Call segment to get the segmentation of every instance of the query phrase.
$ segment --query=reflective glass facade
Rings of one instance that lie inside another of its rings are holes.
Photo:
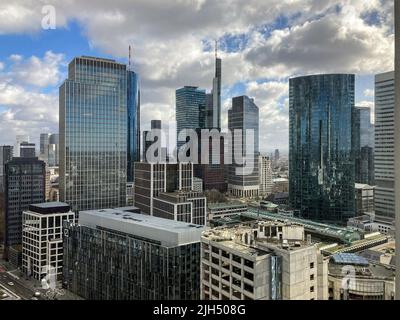
[[[45,163],[35,158],[14,158],[5,165],[5,171],[4,202],[0,207],[4,209],[5,225],[5,231],[4,238],[6,247],[18,245],[22,245],[22,217],[23,211],[27,210],[30,204],[45,202]],[[0,216],[3,214],[0,211]]]
[[[179,134],[182,130],[189,129],[196,131],[196,129],[205,127],[206,115],[206,91],[195,87],[184,86],[186,87],[176,90],[176,111],[177,133],[177,140]],[[177,147],[179,148],[185,144],[185,142],[177,142]]]
[[[127,71],[127,85],[128,95],[127,99],[128,117],[128,146],[127,151],[128,155],[127,166],[127,182],[133,182],[134,178],[134,163],[140,160],[140,100],[139,79],[138,74],[132,71]]]
[[[302,77],[290,79],[290,100],[289,104],[290,126],[289,144],[290,150],[289,170],[290,178],[289,186],[290,192],[290,203],[295,209],[299,209],[304,217],[312,219],[345,222],[348,217],[354,216],[355,206],[354,196],[355,168],[353,140],[352,134],[354,129],[352,121],[354,112],[354,75],[338,74],[320,75]]]
[[[259,167],[258,163],[259,151],[259,109],[252,99],[246,96],[232,98],[232,108],[228,112],[228,127],[232,134],[233,138],[232,158],[233,164],[229,166],[228,189],[235,195],[241,197],[254,197],[258,195],[259,189]],[[239,164],[237,160],[235,161],[235,154],[242,154],[246,162],[246,167],[252,167],[253,169],[250,174],[238,175],[235,170],[245,167]],[[253,131],[254,139],[253,154],[248,154],[251,150],[250,146],[246,146],[246,135],[250,130]],[[235,139],[234,134],[236,130],[242,130],[242,135],[241,139]]]
[[[124,206],[126,199],[127,165],[127,139],[128,135],[127,124],[127,75],[126,66],[111,60],[88,57],[80,57],[74,59],[69,66],[69,77],[60,88],[60,199],[70,205],[74,211],[78,210]]]
[[[143,238],[137,238],[133,235],[107,229],[93,228],[83,226],[74,225],[68,226],[64,234],[64,258],[63,283],[66,288],[76,294],[90,300],[198,300],[200,296],[200,242],[177,246],[164,246],[160,242]]]

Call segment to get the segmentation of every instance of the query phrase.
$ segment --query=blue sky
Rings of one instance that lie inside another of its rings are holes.
[[[279,148],[285,152],[288,142],[288,79],[292,76],[328,72],[356,73],[356,103],[373,109],[374,74],[393,69],[393,48],[392,5],[390,1],[382,0],[327,1],[311,0],[292,1],[286,0],[250,0],[244,3],[238,0],[211,1],[207,0],[162,1],[158,0],[119,1],[114,4],[107,1],[90,2],[79,0],[61,1],[49,1],[55,8],[57,25],[55,30],[43,30],[40,25],[43,18],[41,1],[35,0],[29,2],[17,0],[0,6],[0,144],[13,144],[17,134],[28,134],[34,142],[38,141],[40,132],[58,131],[58,87],[66,77],[68,63],[73,57],[81,55],[101,56],[127,62],[128,45],[132,44],[135,69],[141,74],[143,95],[142,114],[143,129],[147,128],[151,119],[164,119],[164,126],[174,131],[174,89],[186,84],[196,85],[211,90],[214,64],[214,40],[219,39],[219,53],[223,61],[224,106],[223,111],[223,124],[227,122],[226,115],[232,96],[247,94],[253,97],[260,108],[260,144],[264,153]],[[170,19],[171,13],[175,14],[175,19]]]

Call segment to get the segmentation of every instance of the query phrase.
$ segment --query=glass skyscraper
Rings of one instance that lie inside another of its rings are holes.
[[[127,99],[128,115],[128,125],[127,130],[128,130],[127,169],[127,182],[134,182],[134,163],[140,160],[140,96],[139,79],[138,74],[132,71],[127,71],[127,85],[128,95]]]
[[[330,75],[315,75],[290,79],[290,100],[289,104],[290,126],[289,139],[290,155],[289,168],[290,180],[289,184],[290,196],[290,203],[295,209],[299,209],[304,217],[312,219],[344,222],[355,214],[355,195],[354,191],[355,179],[355,166],[353,141],[354,87],[355,76],[348,74],[332,74]]]
[[[82,56],[75,58],[69,65],[69,73],[68,78],[60,88],[60,199],[70,205],[74,211],[124,206],[126,202],[128,126],[127,89],[127,82],[128,78],[126,65],[118,63],[113,60]],[[133,95],[129,95],[131,99]]]
[[[232,160],[233,165],[229,165],[228,190],[232,195],[239,197],[256,197],[259,193],[259,167],[258,163],[259,153],[259,109],[252,99],[246,96],[232,98],[232,108],[228,112],[228,127],[231,132],[233,137]],[[234,156],[235,154],[242,155],[246,163],[246,167],[252,167],[252,172],[243,172],[243,175],[237,175],[236,169],[241,170],[244,166],[238,163]],[[253,153],[249,154],[251,148],[246,145],[246,137],[250,130],[252,130],[254,135],[254,140]],[[235,138],[235,130],[242,130],[242,142]]]
[[[182,130],[186,130],[190,129],[195,131],[199,128],[205,128],[206,114],[206,91],[198,88],[198,87],[186,86],[176,91],[176,111],[177,133],[177,140],[179,134]],[[177,145],[178,149],[186,143],[177,141]]]

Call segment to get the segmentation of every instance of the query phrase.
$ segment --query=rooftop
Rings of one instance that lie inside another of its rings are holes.
[[[304,219],[294,217],[290,217],[277,214],[269,213],[265,211],[256,209],[250,209],[242,215],[256,219],[264,218],[270,220],[276,221],[298,223],[304,225],[306,230],[310,230],[319,234],[332,237],[337,238],[344,242],[349,243],[358,240],[362,239],[362,234],[354,228],[348,227],[340,227],[333,225],[329,224],[325,224]]]
[[[112,230],[143,238],[145,238],[160,242],[164,246],[170,247],[199,242],[204,227],[197,225],[140,214],[130,212],[117,209],[101,209],[103,210],[81,211],[79,217],[79,225],[95,228],[99,227]]]
[[[239,202],[226,202],[222,203],[208,203],[208,208],[211,209],[215,209],[231,207],[247,207],[247,205],[243,203]]]
[[[68,204],[61,202],[48,202],[44,203],[34,204],[29,205],[29,210],[36,213],[44,214],[65,213],[66,213],[70,211],[70,207]]]

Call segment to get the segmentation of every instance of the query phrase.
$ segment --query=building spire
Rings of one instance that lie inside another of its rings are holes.
[[[219,58],[218,57],[218,40],[215,40],[215,59]]]

